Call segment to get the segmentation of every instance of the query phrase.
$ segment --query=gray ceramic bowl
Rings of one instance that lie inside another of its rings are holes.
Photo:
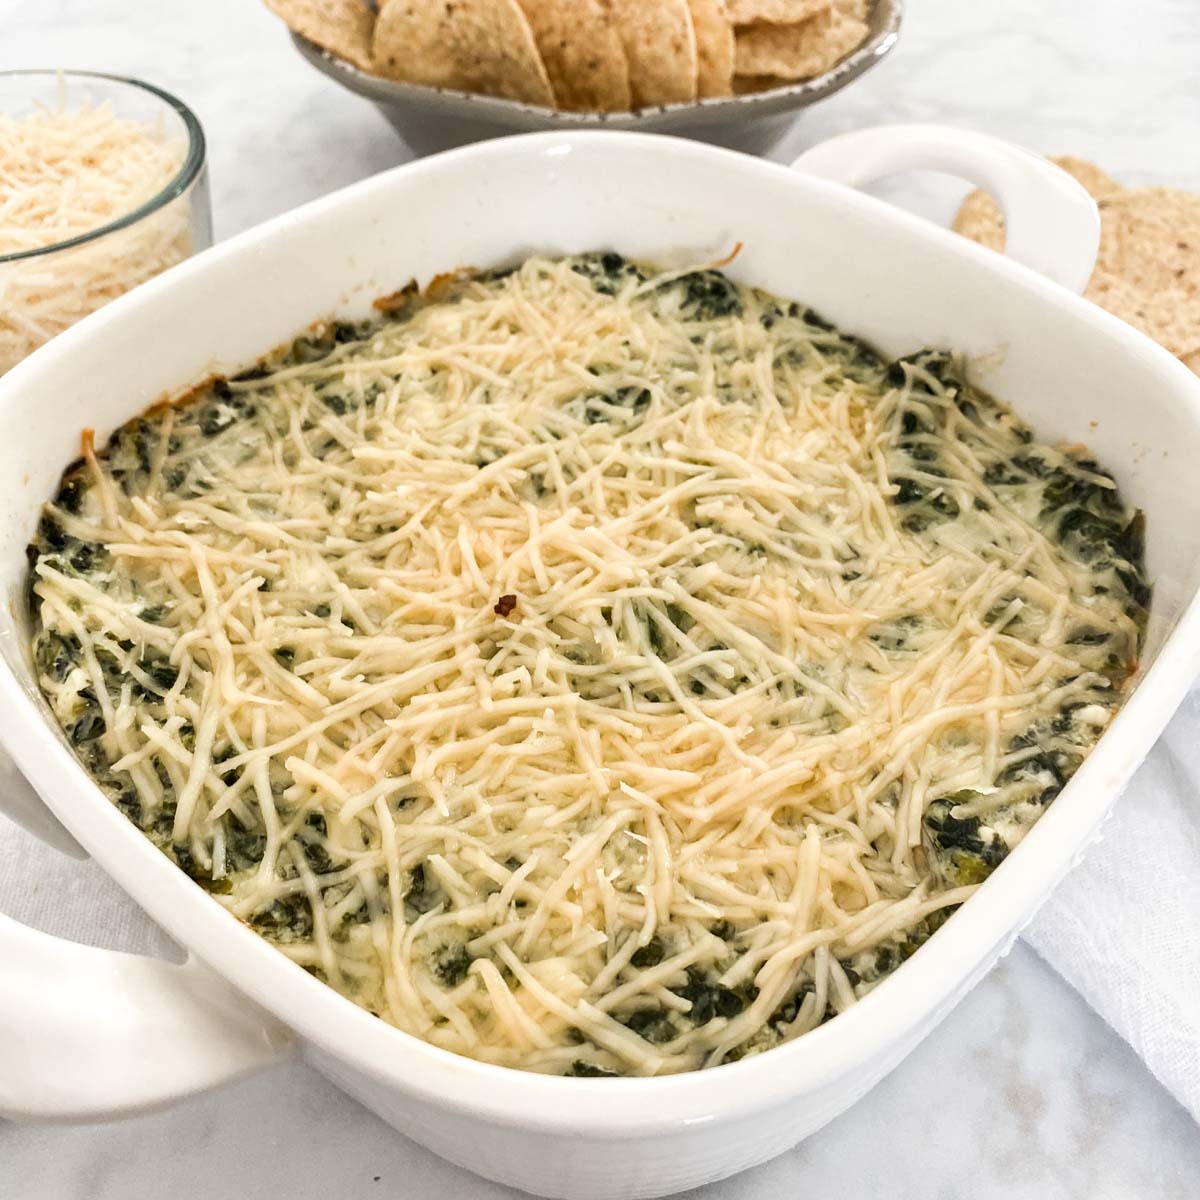
[[[904,0],[875,0],[869,20],[869,35],[862,45],[827,73],[807,81],[759,93],[666,106],[618,114],[568,113],[501,98],[406,84],[374,77],[331,55],[298,34],[291,34],[296,47],[313,66],[350,90],[373,101],[414,152],[420,155],[505,134],[543,130],[624,129],[674,134],[757,154],[765,154],[784,136],[795,114],[846,86],[887,55],[897,42]]]

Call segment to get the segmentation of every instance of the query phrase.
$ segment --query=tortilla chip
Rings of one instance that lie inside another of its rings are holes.
[[[868,28],[862,21],[831,8],[818,13],[795,25],[778,25],[760,22],[736,30],[735,69],[738,75],[771,75],[792,80],[817,76],[827,71],[859,45],[867,36]]]
[[[266,6],[295,32],[321,48],[363,70],[372,70],[371,43],[376,14],[361,0],[264,0]]]
[[[1097,200],[1101,218],[1101,238],[1096,267],[1083,295],[1147,334],[1200,374],[1200,196],[1166,188],[1124,189],[1095,166],[1080,159],[1060,158],[1052,160],[1079,180]],[[993,249],[1003,249],[1004,227],[997,205],[982,192],[973,192],[965,201],[954,222],[954,229]]]
[[[697,64],[696,41],[687,0],[656,0],[652,4],[642,0],[599,0],[620,36],[628,63],[633,106],[637,108],[695,100],[697,93]]]
[[[833,0],[833,4],[836,9],[867,24],[873,5],[873,0]]]
[[[989,194],[981,189],[975,189],[964,199],[954,219],[952,229],[990,249],[999,251],[1003,249],[1005,235],[1002,215],[998,206]]]
[[[1050,161],[1074,177],[1095,199],[1099,200],[1112,193],[1122,191],[1122,186],[1105,173],[1101,168],[1086,160],[1072,156],[1051,156]]]
[[[697,94],[701,98],[730,96],[732,92],[734,57],[734,37],[726,0],[688,0],[695,34],[697,53]]]
[[[629,111],[631,104],[628,66],[619,35],[596,0],[518,0],[530,25],[559,108],[576,111]]]
[[[785,25],[797,24],[831,7],[832,0],[728,0],[730,20],[737,26],[760,22]]]
[[[953,229],[994,250],[1002,250],[1004,243],[1004,226],[999,208],[989,195],[981,190],[974,190],[964,201],[954,221]],[[1085,160],[1068,156],[1054,156],[1049,160],[1069,173],[1097,200],[1121,190],[1120,186],[1099,168]]]
[[[757,76],[741,75],[735,75],[733,82],[734,95],[749,95],[773,90],[779,88],[795,86],[796,81],[768,75]]]
[[[1099,199],[1102,231],[1097,265],[1084,295],[1153,338],[1180,358],[1200,350],[1200,196],[1163,187],[1119,191]]]
[[[553,107],[554,95],[532,33],[517,0],[384,0],[375,25],[373,44],[374,71],[380,75],[404,82],[485,94]]]

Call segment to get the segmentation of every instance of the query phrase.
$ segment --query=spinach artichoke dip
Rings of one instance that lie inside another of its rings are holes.
[[[888,361],[799,305],[735,284],[717,270],[657,271],[610,254],[530,259],[516,270],[448,280],[390,298],[373,321],[324,325],[252,368],[131,421],[68,469],[31,545],[35,665],[47,700],[82,762],[116,806],[218,902],[304,968],[377,1016],[439,1047],[503,1066],[574,1076],[651,1075],[708,1067],[775,1047],[847,1009],[915,951],[1012,850],[1063,787],[1115,713],[1135,664],[1148,602],[1139,516],[1124,504],[1110,477],[1078,449],[1043,445],[1010,410],[969,383],[958,360],[935,351]]]

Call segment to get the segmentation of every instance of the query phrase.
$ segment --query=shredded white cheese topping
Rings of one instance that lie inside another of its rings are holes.
[[[133,211],[160,192],[180,170],[185,146],[152,127],[115,116],[109,103],[70,110],[36,109],[25,115],[0,114],[0,256],[47,248],[97,230]],[[190,216],[183,198],[128,228],[81,246],[0,265],[0,375],[46,341],[91,312],[191,253]]]
[[[912,950],[1021,836],[1107,723],[1138,642],[1138,616],[1108,556],[1079,551],[1046,511],[1051,477],[1127,525],[1107,475],[1071,454],[1032,445],[1012,414],[944,374],[945,358],[892,367],[797,308],[707,274],[650,275],[611,257],[530,261],[510,276],[456,284],[405,319],[304,343],[258,372],[128,426],[69,479],[38,538],[39,667],[53,709],[111,796],[234,913],[356,1002],[435,1045],[492,1062],[545,1072],[657,1074],[715,1064],[801,1034],[846,1007]],[[1043,466],[1006,483],[1014,453]]]

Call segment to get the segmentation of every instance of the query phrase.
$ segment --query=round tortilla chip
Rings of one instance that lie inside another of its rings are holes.
[[[697,63],[696,40],[687,0],[599,0],[619,34],[627,58],[633,106],[637,108],[692,101],[697,96]]]
[[[787,25],[799,23],[832,7],[832,0],[728,0],[730,20],[736,25],[744,25],[759,22]]]
[[[953,230],[990,249],[999,251],[1003,249],[1005,235],[1002,215],[998,206],[989,194],[981,189],[975,189],[963,201],[954,219],[952,226]]]
[[[697,93],[699,98],[724,97],[732,94],[734,58],[734,36],[726,0],[688,0],[695,35],[697,55]]]
[[[1093,164],[1077,158],[1054,158],[1054,162],[1074,176],[1096,198],[1101,218],[1101,237],[1096,267],[1083,295],[1148,335],[1195,369],[1200,366],[1200,196],[1166,188],[1124,189]],[[976,191],[966,198],[954,222],[955,230],[993,249],[1003,250],[1004,226],[998,207],[984,192]]]
[[[409,83],[485,94],[552,107],[555,97],[528,23],[516,0],[384,0],[375,24],[373,44],[374,71],[385,77]]]
[[[1200,349],[1200,195],[1167,188],[1145,188],[1119,191],[1100,199],[1101,239],[1097,263],[1085,295],[1182,357]]]
[[[1074,177],[1095,199],[1099,200],[1113,193],[1122,191],[1123,187],[1109,176],[1100,168],[1087,160],[1073,156],[1050,156],[1050,161]]]
[[[758,76],[767,75],[793,80],[818,76],[829,70],[864,41],[869,31],[865,23],[841,11],[830,8],[819,12],[796,25],[779,25],[761,22],[736,29],[735,70],[738,75]]]
[[[266,6],[295,32],[330,53],[365,71],[372,70],[371,43],[376,14],[361,0],[264,0]]]
[[[551,84],[558,108],[576,111],[628,111],[632,104],[628,65],[620,37],[597,0],[519,0],[532,32]]]
[[[734,94],[739,96],[759,93],[796,85],[797,81],[768,75],[757,76],[743,75],[735,75],[733,82]]]

